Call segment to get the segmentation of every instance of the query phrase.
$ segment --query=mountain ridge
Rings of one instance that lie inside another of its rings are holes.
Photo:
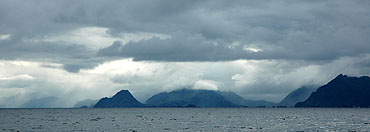
[[[317,89],[317,91],[313,92],[309,98],[303,102],[300,102],[295,105],[295,107],[370,107],[370,77],[366,76],[356,77],[352,77],[345,75],[341,74],[326,84]]]
[[[178,89],[180,90],[176,90],[169,92],[162,92],[154,95],[147,100],[145,104],[149,106],[164,107],[183,107],[188,105],[200,107],[247,107],[268,106],[272,106],[275,104],[274,103],[266,101],[261,101],[247,100],[236,94],[230,91],[228,92],[224,92],[212,90],[205,90],[183,89]],[[195,102],[198,101],[203,101],[202,103],[200,102]],[[210,101],[209,98],[213,98]]]

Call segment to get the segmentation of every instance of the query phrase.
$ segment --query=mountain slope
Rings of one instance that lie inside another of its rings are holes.
[[[295,90],[288,94],[279,104],[281,106],[286,106],[291,107],[295,105],[296,103],[304,101],[311,95],[311,93],[315,91],[317,89],[313,87],[308,87],[304,86],[306,87],[302,87]]]
[[[127,90],[122,90],[117,93],[111,98],[107,98],[107,97],[101,99],[95,104],[94,108],[120,108],[137,107],[144,107],[144,105],[136,100],[131,93]]]
[[[193,106],[202,107],[239,107],[246,106],[250,107],[265,106],[273,106],[276,104],[275,103],[264,101],[247,100],[236,94],[232,92],[226,92],[207,90],[180,89],[182,90],[177,90],[170,92],[163,92],[155,95],[150,98],[146,101],[146,104],[150,106],[165,107]]]
[[[216,92],[217,91],[205,90],[198,90],[180,89],[182,90],[178,90],[167,93],[168,92],[163,92],[155,95],[150,98],[146,101],[146,104],[150,106],[165,107],[183,107],[187,106],[208,107],[234,107],[239,106],[227,100],[221,95]]]
[[[317,91],[312,93],[311,95],[306,101],[298,103],[294,106],[299,107],[370,107],[370,77],[366,76],[360,77],[349,77],[345,75],[340,74],[334,79],[325,85],[320,87]]]

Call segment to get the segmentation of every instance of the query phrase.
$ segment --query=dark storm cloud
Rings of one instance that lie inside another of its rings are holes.
[[[345,56],[356,56],[369,53],[370,49],[369,41],[370,27],[369,2],[359,1],[325,1],[303,2],[296,1],[282,2],[236,2],[225,3],[222,1],[209,1],[193,6],[191,11],[177,12],[177,15],[171,15],[159,20],[150,19],[149,22],[138,21],[141,27],[136,28],[145,31],[168,33],[172,38],[162,40],[155,38],[138,42],[132,42],[125,45],[114,44],[104,49],[100,50],[100,55],[113,56],[132,57],[138,60],[183,61],[215,61],[245,59],[287,59],[310,60],[333,60]],[[242,49],[249,46],[260,48],[260,52],[252,53]],[[230,45],[235,41],[241,44],[237,46]],[[149,13],[153,16],[157,16],[159,14],[153,13]],[[177,31],[186,32],[179,35]]]
[[[64,69],[69,72],[76,73],[77,73],[82,69],[91,69],[99,65],[100,64],[104,63],[106,61],[110,61],[118,58],[103,58],[95,57],[95,55],[93,55],[89,57],[91,58],[86,58],[70,59],[66,59],[58,60],[60,61],[55,63],[59,63],[63,64],[63,69]]]
[[[291,59],[314,60],[327,60],[334,59],[344,56],[356,56],[362,54],[368,54],[370,50],[369,40],[370,28],[370,1],[347,1],[343,0],[333,1],[224,1],[220,0],[212,1],[180,1],[163,0],[141,1],[119,1],[115,0],[101,1],[89,1],[85,0],[77,1],[49,1],[45,2],[36,0],[27,1],[5,0],[0,2],[1,19],[0,26],[3,34],[11,34],[12,39],[32,38],[67,31],[75,28],[96,26],[109,28],[109,33],[113,36],[129,32],[149,32],[167,34],[173,38],[162,40],[155,38],[138,42],[132,42],[126,45],[119,46],[115,49],[111,49],[111,53],[104,53],[109,49],[101,49],[100,55],[112,56],[132,57],[138,60],[184,61],[211,61],[245,59]],[[44,56],[40,49],[51,50],[56,49],[50,46],[40,47],[42,45],[29,47],[26,52],[21,48],[17,51],[9,51],[12,56],[2,56],[2,58],[23,56],[15,53],[22,52],[25,56],[37,54]],[[250,46],[259,48],[263,51],[256,53],[249,53],[241,48]],[[71,49],[59,48],[59,52],[70,53]],[[229,49],[232,42],[237,42],[241,45]],[[57,54],[56,56],[64,57],[64,55]],[[74,67],[73,64],[64,67]],[[77,52],[84,55],[86,52]],[[181,36],[177,34],[183,32]]]
[[[17,60],[19,59],[33,61],[44,61],[63,64],[65,65],[63,68],[70,72],[78,72],[82,68],[92,68],[100,63],[104,62],[103,60],[95,57],[95,52],[86,47],[81,45],[60,43],[56,42],[26,42],[19,40],[9,40],[1,41],[0,39],[0,45],[2,46],[0,49],[0,59],[5,60]]]
[[[214,61],[231,60],[247,58],[247,55],[253,56],[253,53],[249,53],[239,46],[231,47],[227,47],[227,45],[220,44],[209,42],[203,37],[198,35],[192,36],[173,36],[173,38],[165,40],[161,40],[160,38],[155,38],[148,40],[144,40],[136,43],[132,42],[122,45],[122,43],[118,42],[113,43],[112,45],[99,51],[98,54],[104,56],[113,56],[132,57],[136,60],[147,60],[170,61]]]
[[[33,0],[29,1],[13,0],[0,1],[0,30],[0,35],[5,34],[10,34],[10,39],[6,40],[0,40],[0,59],[11,60],[17,59],[28,60],[49,61],[64,64],[63,68],[70,72],[77,72],[82,68],[91,68],[105,61],[111,60],[111,57],[97,58],[95,56],[96,51],[92,51],[89,46],[82,45],[78,45],[71,43],[62,43],[58,41],[45,42],[36,40],[57,34],[61,34],[78,28],[89,27],[108,27],[113,35],[116,33],[127,32],[162,32],[147,28],[156,25],[161,25],[159,21],[163,18],[169,17],[185,11],[191,8],[197,1],[176,2],[168,0],[166,1],[150,1],[146,2],[128,1],[122,1],[112,0],[104,2],[100,1],[89,1],[85,0],[79,1],[74,1],[70,0],[64,1],[43,1]],[[158,20],[158,24],[151,22]]]
[[[24,58],[38,58],[42,57],[49,58],[56,58],[60,57],[67,58],[86,58],[89,56],[93,55],[93,52],[88,49],[84,46],[72,44],[66,44],[55,42],[26,42],[14,40],[8,41],[1,41],[0,39],[0,44],[3,48],[0,48],[0,57],[1,59],[5,59],[9,58],[11,59]]]

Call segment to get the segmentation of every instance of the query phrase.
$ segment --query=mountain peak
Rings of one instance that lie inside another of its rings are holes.
[[[133,99],[134,98],[132,94],[127,90],[122,90],[118,92],[111,98],[120,98],[120,99],[124,98],[129,99]]]
[[[94,107],[99,108],[113,108],[130,107],[143,107],[144,105],[136,100],[132,94],[127,90],[122,90],[117,93],[111,98],[107,98],[107,97],[101,99]]]
[[[339,75],[330,82],[329,83],[345,82],[346,82],[361,81],[359,80],[365,81],[370,80],[370,77],[368,76],[364,76],[358,77],[350,76],[341,74]]]
[[[346,77],[347,75],[340,74],[336,77]]]
[[[124,92],[131,93],[128,91],[130,90],[122,90],[117,93]]]
[[[114,95],[117,95],[128,94],[132,94],[127,90],[121,90]]]
[[[116,93],[116,95],[119,94],[132,94],[128,91],[130,90],[120,90],[120,91]]]
[[[339,79],[347,78],[349,76],[346,75],[340,74],[336,77],[335,78],[334,80]]]

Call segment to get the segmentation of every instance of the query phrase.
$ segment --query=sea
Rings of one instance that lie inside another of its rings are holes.
[[[43,131],[47,132],[60,131],[64,132],[83,131],[93,132],[97,131],[116,132],[128,131],[134,132],[141,131],[145,132],[150,131],[158,132],[167,131],[233,131],[255,131],[278,132],[282,131],[301,132],[333,131],[346,132],[370,132],[370,109],[360,108],[95,108],[67,109],[62,108],[58,109],[0,109],[0,131],[8,132],[34,132]]]

